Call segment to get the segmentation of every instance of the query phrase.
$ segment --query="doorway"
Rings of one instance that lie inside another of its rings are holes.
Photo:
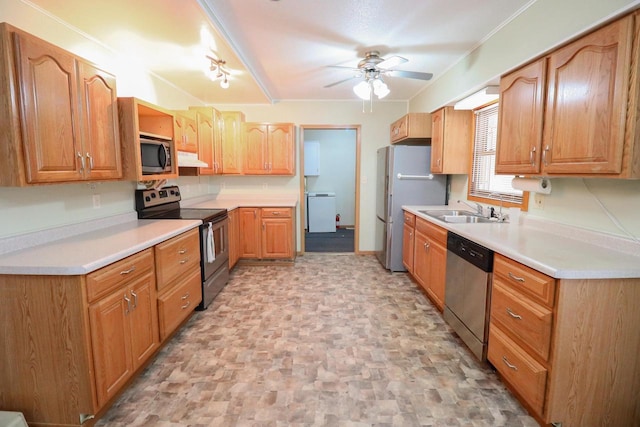
[[[360,155],[360,125],[300,125],[300,202],[301,219],[300,224],[301,252],[352,252],[359,253],[359,219]],[[307,204],[307,194],[312,192],[312,211]],[[329,231],[317,227],[329,227]],[[321,209],[323,213],[319,214],[317,209]],[[335,214],[326,214],[334,210]]]

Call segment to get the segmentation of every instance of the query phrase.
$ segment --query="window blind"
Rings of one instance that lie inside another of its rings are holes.
[[[514,175],[495,175],[495,168],[498,120],[498,104],[492,104],[491,106],[475,111],[475,128],[472,173],[469,194],[474,196],[491,199],[515,203],[522,204],[522,191],[513,189],[511,183]]]

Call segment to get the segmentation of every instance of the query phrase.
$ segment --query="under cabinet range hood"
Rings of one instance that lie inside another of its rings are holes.
[[[195,167],[199,168],[204,167],[210,167],[207,163],[199,159],[198,158],[196,153],[187,152],[183,151],[177,151],[178,163],[178,167]]]

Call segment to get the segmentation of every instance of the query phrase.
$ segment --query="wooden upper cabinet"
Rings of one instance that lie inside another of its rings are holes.
[[[390,139],[392,144],[408,140],[423,140],[426,142],[429,137],[430,139],[432,130],[430,114],[426,113],[409,113],[392,123],[390,127]]]
[[[496,152],[496,173],[512,174],[535,173],[540,172],[540,162],[542,146],[544,102],[546,67],[546,57],[511,73],[500,80],[500,100],[498,124],[499,128],[498,135],[499,141]]]
[[[243,123],[243,149],[244,155],[243,174],[275,175],[295,175],[294,142],[294,126],[290,123],[273,124],[263,123]]]
[[[639,134],[637,127],[639,90],[638,63],[640,56],[640,25],[634,22],[635,15],[629,15],[588,34],[577,40],[520,69],[502,77],[496,172],[508,174],[570,176],[596,176],[618,178],[640,178],[640,143],[636,142]]]
[[[213,108],[207,107],[190,107],[190,111],[194,111],[196,120],[197,130],[197,142],[198,158],[206,163],[210,166],[206,168],[199,168],[199,174],[204,175],[222,174],[221,127],[219,123],[221,117],[219,111]]]
[[[242,174],[242,124],[245,119],[244,113],[237,111],[222,111],[219,124],[221,131],[222,168],[222,174]]]
[[[471,111],[455,110],[451,107],[444,107],[431,114],[432,125],[431,148],[431,172],[445,174],[469,174],[472,140],[472,119],[473,115]]]
[[[0,162],[10,162],[14,167],[4,172],[0,181],[5,185],[20,185],[84,180],[117,179],[122,176],[115,83],[115,78],[111,75],[61,49],[5,24],[2,28],[2,56],[8,65],[14,64],[14,70],[8,70],[2,85],[9,91],[17,90],[18,96],[14,100],[21,112],[20,129],[7,129],[4,150],[13,151]],[[11,108],[2,111],[3,117],[12,116]],[[20,144],[24,150],[24,159],[18,154],[22,151]],[[6,123],[19,123],[8,118]]]
[[[86,180],[118,179],[122,177],[115,77],[70,53],[6,24],[0,26],[0,54],[3,64],[2,77],[0,82],[8,100],[0,109],[1,120],[7,124],[0,142],[0,185],[19,185]]]
[[[177,150],[192,153],[198,153],[198,145],[197,141],[198,135],[198,127],[196,123],[195,115],[190,111],[176,111],[174,118],[174,124],[175,142]]]
[[[548,89],[545,120],[546,124],[542,159],[547,173],[620,173],[622,169],[625,121],[628,93],[628,79],[631,61],[631,35],[633,20],[629,17],[615,22],[552,53],[549,57]]]

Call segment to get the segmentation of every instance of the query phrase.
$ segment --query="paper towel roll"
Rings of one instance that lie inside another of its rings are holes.
[[[551,183],[549,179],[545,178],[527,178],[515,177],[512,181],[512,187],[523,191],[527,191],[534,192],[542,194],[551,194]]]

